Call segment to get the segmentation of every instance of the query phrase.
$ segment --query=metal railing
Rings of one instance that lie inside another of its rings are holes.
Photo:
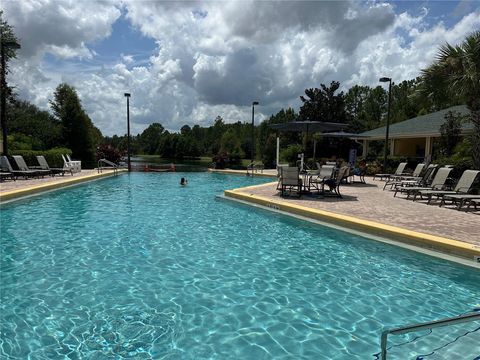
[[[440,327],[473,321],[480,320],[480,312],[473,312],[457,316],[429,322],[401,327],[390,329],[382,332],[381,339],[381,347],[380,360],[387,360],[387,338],[389,334],[396,335],[400,335],[412,332],[424,330],[429,330]]]
[[[98,172],[98,173],[102,172],[103,168],[101,165],[103,164],[108,165],[108,169],[113,168],[114,172],[114,175],[117,175],[118,165],[113,162],[106,159],[100,159],[98,162],[98,168],[97,166]]]

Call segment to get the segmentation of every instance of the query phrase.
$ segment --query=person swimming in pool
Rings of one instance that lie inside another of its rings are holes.
[[[186,178],[182,177],[180,183],[180,185],[184,186],[188,184],[188,182]]]

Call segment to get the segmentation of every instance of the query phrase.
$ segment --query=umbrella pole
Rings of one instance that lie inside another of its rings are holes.
[[[279,152],[280,144],[280,140],[279,136],[277,136],[276,147],[276,166],[280,165],[279,164]]]

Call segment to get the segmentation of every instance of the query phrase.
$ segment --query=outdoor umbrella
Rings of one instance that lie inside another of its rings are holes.
[[[274,124],[269,125],[270,128],[275,129],[279,131],[306,132],[307,134],[310,132],[321,132],[342,130],[348,126],[347,124],[339,123],[326,122],[314,121],[295,121],[291,122]]]
[[[369,138],[369,136],[368,135],[364,135],[352,133],[341,131],[337,132],[330,132],[322,133],[322,136],[327,137],[342,138],[361,139]]]

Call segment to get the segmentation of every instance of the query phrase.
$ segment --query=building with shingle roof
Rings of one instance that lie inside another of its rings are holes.
[[[446,114],[451,111],[463,115],[467,115],[471,113],[465,105],[459,105],[428,114],[420,116],[390,125],[389,130],[390,156],[400,156],[415,157],[429,159],[433,151],[433,140],[441,136],[440,128],[445,121]],[[384,140],[386,133],[386,126],[378,128],[361,133],[363,144],[363,154],[368,153],[368,142],[374,140]],[[473,130],[473,123],[469,121],[462,123],[461,135],[465,135],[470,134]]]

